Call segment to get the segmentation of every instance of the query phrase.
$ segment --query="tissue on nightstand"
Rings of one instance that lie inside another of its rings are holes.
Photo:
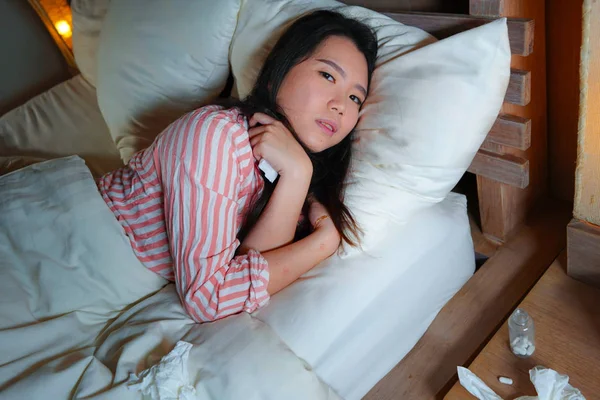
[[[568,375],[563,375],[551,369],[549,369],[539,366],[537,366],[529,371],[531,380],[535,388],[538,395],[537,397],[533,397],[525,396],[514,400],[527,400],[531,399],[548,400],[585,400],[585,398],[578,389],[574,388],[568,383],[569,379]]]
[[[457,369],[460,382],[463,387],[471,394],[477,398],[481,400],[502,400],[502,398],[500,397],[491,389],[478,377],[476,375],[466,368],[458,366]]]
[[[531,380],[537,392],[537,396],[523,396],[513,400],[585,400],[585,398],[578,389],[574,388],[568,384],[569,376],[558,374],[556,371],[538,366],[529,371]],[[503,400],[494,392],[478,377],[469,370],[460,366],[457,367],[459,379],[462,386],[474,396],[481,400]]]

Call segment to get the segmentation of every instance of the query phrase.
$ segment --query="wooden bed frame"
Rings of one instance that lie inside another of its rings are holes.
[[[457,14],[414,12],[421,4],[424,9],[435,8],[436,0],[342,0],[348,4],[363,6],[385,14],[402,23],[418,27],[441,39],[487,23],[499,17],[507,17],[512,60],[510,81],[502,110],[468,171],[476,176],[481,231],[491,246],[484,246],[491,257],[482,268],[441,311],[420,341],[402,361],[367,394],[366,399],[417,399],[442,398],[456,380],[456,365],[467,365],[523,296],[551,263],[565,242],[564,228],[569,220],[569,211],[562,206],[544,200],[539,208],[539,199],[547,200],[546,75],[544,0],[468,0],[469,14]]]

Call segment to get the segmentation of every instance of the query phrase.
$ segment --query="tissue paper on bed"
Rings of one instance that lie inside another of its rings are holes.
[[[132,373],[127,381],[128,389],[133,390],[141,391],[144,396],[148,396],[153,400],[197,400],[195,387],[189,384],[189,380],[187,363],[190,351],[193,345],[183,341],[178,341],[174,349],[162,358],[159,363],[146,370],[142,371],[139,375]]]
[[[551,369],[538,366],[529,371],[530,378],[537,392],[537,396],[522,396],[513,400],[585,400],[585,398],[578,389],[574,388],[568,383],[569,377],[561,374]],[[460,366],[457,367],[459,379],[462,386],[474,396],[481,400],[503,400],[499,396],[488,387],[482,380],[469,370]]]

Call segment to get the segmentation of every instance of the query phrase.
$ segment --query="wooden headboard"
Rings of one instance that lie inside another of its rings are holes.
[[[348,4],[363,6],[385,14],[401,23],[421,28],[439,39],[485,24],[504,15],[516,15],[508,19],[508,26],[510,46],[513,56],[510,80],[503,107],[494,125],[468,170],[477,176],[479,212],[481,219],[482,231],[488,239],[500,245],[522,223],[534,202],[546,189],[546,147],[545,56],[543,39],[539,47],[542,51],[534,52],[534,32],[544,27],[536,27],[535,19],[518,17],[528,13],[526,2],[507,0],[469,0],[469,14],[456,14],[403,11],[407,9],[413,10],[420,5],[425,9],[442,9],[445,2],[438,0],[347,0]],[[536,93],[532,92],[532,83],[537,77],[538,81]],[[533,72],[540,75],[533,77]]]

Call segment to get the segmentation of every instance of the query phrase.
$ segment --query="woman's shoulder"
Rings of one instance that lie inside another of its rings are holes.
[[[217,145],[220,147],[225,146],[232,151],[239,151],[244,142],[249,142],[248,131],[249,128],[247,119],[238,108],[226,108],[220,105],[208,105],[199,108],[184,115],[172,124],[164,134],[163,141],[175,141],[192,143],[194,137],[202,142],[204,146],[211,148]]]
[[[218,148],[220,153],[229,153],[236,156],[235,158],[243,157],[246,153],[251,152],[248,129],[249,128],[247,119],[240,109],[235,107],[227,108],[220,105],[208,105],[197,109],[183,116],[179,121],[172,124],[172,134],[173,140],[193,144],[195,143],[206,151],[211,151]],[[180,139],[173,139],[176,137]]]
[[[248,127],[247,119],[240,109],[236,107],[227,108],[220,105],[206,105],[195,110],[187,114],[187,118],[196,121],[208,121],[208,120],[218,122],[235,124],[247,131]]]

